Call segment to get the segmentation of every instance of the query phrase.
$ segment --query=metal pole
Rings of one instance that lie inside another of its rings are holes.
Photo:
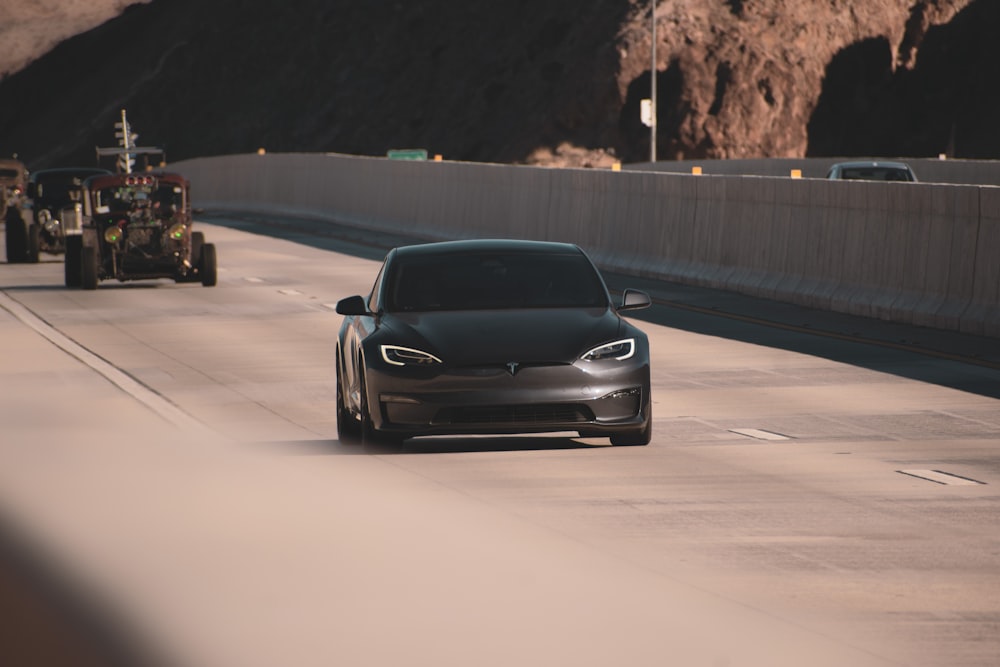
[[[121,109],[121,117],[123,140],[123,151],[122,155],[124,159],[126,174],[131,174],[131,170],[130,157],[129,153],[131,148],[130,143],[130,129],[127,122],[126,113],[126,109]]]
[[[650,162],[656,162],[657,126],[657,45],[656,22],[656,12],[657,0],[651,0],[651,98],[650,107],[651,115]]]

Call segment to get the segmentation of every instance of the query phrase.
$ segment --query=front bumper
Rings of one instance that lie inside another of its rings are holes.
[[[446,370],[369,368],[366,376],[371,417],[376,430],[407,435],[539,433],[543,432],[574,431],[588,435],[610,434],[643,429],[649,417],[649,364],[641,359],[608,364],[581,362],[575,364],[527,365],[511,370],[500,365]]]

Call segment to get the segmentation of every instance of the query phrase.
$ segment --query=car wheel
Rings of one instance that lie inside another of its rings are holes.
[[[610,439],[613,446],[643,446],[648,445],[651,440],[652,425],[651,406],[649,399],[647,400],[644,411],[647,420],[645,426],[642,430],[638,431],[625,432],[611,435]]]
[[[360,443],[361,435],[358,421],[347,407],[343,387],[343,367],[339,350],[337,354],[336,379],[336,404],[337,432],[339,441],[343,444],[355,445]]]
[[[41,240],[41,227],[37,223],[33,223],[28,228],[26,248],[27,254],[27,262],[32,263],[39,263]]]
[[[7,210],[4,220],[5,224],[5,238],[7,259],[8,263],[22,263],[26,261],[27,257],[27,234],[25,226],[22,219],[13,208]]]
[[[82,282],[81,272],[82,266],[82,238],[79,236],[68,236],[66,239],[66,248],[64,262],[65,286],[71,288],[80,287]]]
[[[199,231],[191,231],[191,255],[190,259],[192,264],[196,266],[200,263],[201,257],[201,249],[204,243],[204,233]]]
[[[201,282],[203,286],[208,287],[217,285],[217,260],[215,244],[207,243],[201,246],[201,256],[199,265]]]
[[[190,263],[193,268],[183,275],[179,275],[175,278],[175,282],[184,283],[200,282],[201,278],[201,250],[204,243],[204,233],[199,231],[193,231],[191,234],[191,240]]]
[[[81,248],[81,285],[84,290],[96,290],[98,283],[98,261],[97,248],[90,246],[85,246]]]

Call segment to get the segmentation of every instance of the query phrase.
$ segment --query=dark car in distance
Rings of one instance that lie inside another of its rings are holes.
[[[22,207],[28,175],[28,171],[23,162],[13,158],[2,158],[0,162],[0,222],[4,222],[5,247],[8,263],[18,263],[27,261],[27,229],[22,216]]]
[[[619,305],[614,305],[599,271],[580,248],[572,244],[510,240],[465,240],[398,247],[387,254],[369,295],[343,298],[335,310],[344,316],[336,346],[336,390],[338,434],[342,442],[375,443],[428,435],[575,432],[584,437],[609,437],[614,445],[646,445],[651,439],[650,361],[647,336],[619,313],[651,305],[648,294],[626,289]]]
[[[831,166],[827,174],[827,179],[841,180],[894,181],[901,182],[917,182],[917,178],[910,166],[904,162],[890,161],[853,161],[837,163]]]
[[[29,262],[38,262],[42,252],[56,255],[66,253],[66,241],[64,217],[73,215],[75,206],[82,203],[83,182],[92,176],[112,174],[109,170],[93,167],[57,167],[31,172],[27,186],[27,196],[31,202],[31,220],[27,232],[27,256]]]

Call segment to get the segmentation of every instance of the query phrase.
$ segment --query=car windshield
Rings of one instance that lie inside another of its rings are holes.
[[[911,181],[912,179],[908,171],[904,169],[893,167],[859,167],[855,168],[844,168],[841,174],[841,178],[847,180],[868,180],[891,181]]]
[[[39,177],[36,186],[36,198],[56,205],[69,204],[72,200],[71,192],[78,192],[81,186],[80,178],[71,174],[56,174]]]
[[[396,257],[388,284],[386,310],[390,312],[535,308],[602,307],[608,304],[607,295],[599,276],[590,262],[581,254],[523,253],[469,253],[444,255],[417,255],[410,257]]]
[[[109,210],[113,212],[127,211],[131,209],[142,207],[149,203],[151,187],[145,186],[113,186],[95,192],[96,204],[99,211]]]

